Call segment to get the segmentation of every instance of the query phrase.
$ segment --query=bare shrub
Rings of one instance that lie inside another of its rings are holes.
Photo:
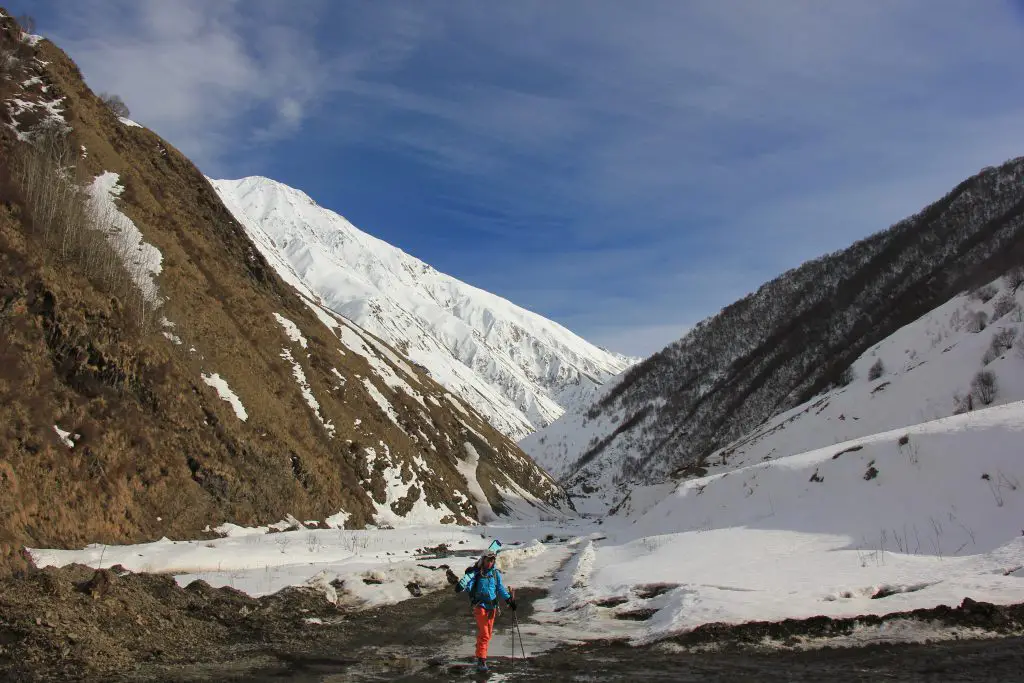
[[[31,34],[35,34],[37,27],[36,20],[32,15],[26,14],[22,14],[14,18],[25,33]]]
[[[987,327],[988,321],[988,314],[983,311],[971,311],[967,316],[965,328],[966,331],[972,333],[978,333],[982,331]]]
[[[885,370],[883,361],[879,358],[870,368],[868,372],[868,380],[873,381],[879,378],[884,374]]]
[[[127,105],[119,95],[108,93],[102,93],[98,96],[104,104],[118,117],[126,118],[130,117],[130,111]]]
[[[973,410],[973,397],[969,392],[966,396],[957,392],[953,394],[954,414],[957,415],[965,413]]]
[[[995,374],[990,371],[984,370],[977,373],[971,383],[972,393],[982,404],[987,405],[991,404],[995,399],[997,392],[997,383]]]
[[[77,265],[97,288],[121,300],[140,331],[148,327],[155,308],[147,303],[126,265],[133,248],[126,235],[120,233],[113,239],[108,238],[113,220],[108,209],[100,211],[90,204],[78,181],[78,156],[66,130],[59,126],[50,126],[34,131],[31,143],[20,145],[14,165],[16,179],[22,191],[31,229],[46,248],[44,253],[60,262]]]
[[[995,321],[1019,308],[1018,304],[1015,297],[1012,293],[1007,292],[1000,296],[993,304],[993,312],[992,321]]]
[[[965,324],[963,312],[958,307],[951,315],[949,324],[951,329],[956,330],[961,330]]]
[[[991,340],[990,348],[985,352],[982,360],[983,365],[987,365],[998,357],[1002,356],[1004,352],[1012,348],[1017,337],[1017,330],[1013,327],[1005,327],[996,331]]]
[[[986,285],[976,289],[971,293],[971,297],[980,301],[986,303],[997,295],[998,291],[993,285]]]
[[[1024,284],[1024,266],[1016,266],[1007,273],[1005,277],[1006,282],[1011,294],[1015,294],[1018,289]]]
[[[835,382],[835,387],[845,387],[852,383],[856,377],[852,366],[848,366],[839,376]]]
[[[1017,337],[1017,329],[1013,327],[1006,327],[998,330],[993,336],[991,343],[992,348],[998,349],[1001,351],[1011,349]]]

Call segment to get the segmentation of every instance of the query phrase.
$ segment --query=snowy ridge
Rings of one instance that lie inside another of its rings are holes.
[[[342,217],[319,206],[304,193],[266,178],[252,177],[239,180],[210,180],[214,188],[279,275],[328,309],[342,315],[398,349],[487,418],[500,431],[516,440],[558,418],[568,408],[588,403],[598,387],[630,365],[634,360],[593,346],[556,323],[518,307],[497,296],[458,281],[394,247],[357,229]]]
[[[1015,288],[1012,277],[1003,277],[978,290],[955,297],[876,344],[852,363],[852,381],[769,419],[740,438],[708,456],[701,466],[711,472],[732,469],[947,416],[965,408],[978,372],[992,372],[996,387],[988,405],[978,397],[969,398],[973,409],[1024,400],[1024,287]],[[522,449],[557,477],[568,477],[577,467],[574,457],[616,432],[621,422],[616,414],[600,413],[592,418],[581,408],[521,442]],[[619,501],[624,493],[616,483],[617,465],[604,467],[589,479],[589,485],[599,489],[590,501],[598,512]],[[618,434],[603,456],[605,463],[622,463],[636,446],[632,436]],[[654,409],[640,423],[641,427],[658,414]],[[615,383],[609,383],[601,391],[612,391]]]

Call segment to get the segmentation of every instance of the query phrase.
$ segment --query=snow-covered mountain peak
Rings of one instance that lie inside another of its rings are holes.
[[[360,230],[338,214],[322,207],[302,191],[261,176],[234,180],[210,180],[219,195],[278,273],[301,291],[380,337],[429,371],[433,377],[488,418],[495,427],[516,440],[557,419],[566,409],[588,403],[599,386],[632,364],[635,360],[594,346],[558,324],[491,293],[459,281],[395,247]]]

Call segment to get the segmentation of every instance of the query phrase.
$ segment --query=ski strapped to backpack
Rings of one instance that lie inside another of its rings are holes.
[[[476,565],[467,569],[466,573],[457,581],[456,592],[465,592],[470,593],[471,600],[473,598],[472,591],[474,581],[478,573],[475,571]],[[491,553],[497,554],[502,547],[501,541],[495,539],[490,544],[482,556]],[[455,573],[451,573],[453,577]],[[448,580],[451,581],[451,576]]]

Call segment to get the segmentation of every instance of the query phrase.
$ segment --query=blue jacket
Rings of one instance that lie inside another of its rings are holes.
[[[499,598],[506,600],[511,599],[511,595],[504,583],[500,572],[496,567],[485,572],[473,567],[472,577],[466,590],[469,594],[473,605],[480,605],[489,610],[495,608],[495,604]]]

